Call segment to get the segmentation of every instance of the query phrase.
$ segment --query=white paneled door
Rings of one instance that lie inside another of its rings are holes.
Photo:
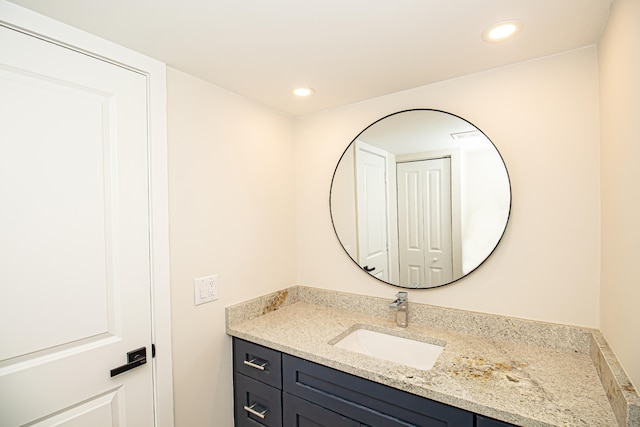
[[[402,286],[413,287],[434,287],[450,282],[453,277],[451,201],[451,175],[449,158],[434,159],[401,163],[397,164],[398,184],[398,219],[399,243],[400,282]]]
[[[384,281],[388,280],[389,269],[387,221],[388,216],[387,193],[387,153],[377,148],[360,141],[356,141],[355,163],[356,167],[358,251],[358,264],[366,271],[377,278]]]
[[[144,75],[54,43],[0,25],[0,403],[0,426],[154,426],[151,356],[151,296],[147,112],[147,81]],[[111,370],[127,364],[127,352],[146,347],[147,364],[131,357],[133,368],[113,377]]]

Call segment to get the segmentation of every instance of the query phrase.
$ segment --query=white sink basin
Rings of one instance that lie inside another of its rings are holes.
[[[430,370],[434,365],[444,348],[443,346],[414,340],[360,328],[352,332],[334,344],[334,346],[340,348],[422,370]]]

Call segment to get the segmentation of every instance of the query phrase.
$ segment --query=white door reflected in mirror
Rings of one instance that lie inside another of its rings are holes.
[[[397,163],[397,194],[399,259],[400,281],[413,288],[420,287],[434,287],[450,282],[453,277],[453,258],[459,261],[461,254],[452,252],[451,189],[450,157]]]

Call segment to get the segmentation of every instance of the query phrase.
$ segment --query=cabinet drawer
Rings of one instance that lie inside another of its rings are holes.
[[[274,387],[282,389],[281,368],[281,353],[277,351],[246,341],[235,338],[233,341],[233,348],[234,370],[240,373]]]
[[[264,426],[269,427],[282,427],[282,413],[281,390],[275,388],[235,372],[234,377],[235,423],[236,427]]]
[[[283,402],[283,423],[285,427],[360,427],[361,423],[343,416],[284,392],[282,396]]]
[[[285,354],[283,354],[283,390],[365,424],[373,426],[403,426],[474,427],[474,414],[470,412],[418,396],[301,359]]]

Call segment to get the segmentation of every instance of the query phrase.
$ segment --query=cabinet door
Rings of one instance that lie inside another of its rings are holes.
[[[280,390],[235,372],[234,379],[235,423],[236,427],[253,427],[257,426],[276,427],[282,427],[282,415],[281,392]]]
[[[473,427],[475,414],[396,389],[285,354],[283,354],[283,391],[288,392],[371,426],[398,427],[414,426],[429,427]]]
[[[314,404],[287,393],[283,393],[283,427],[361,427],[360,423]]]

